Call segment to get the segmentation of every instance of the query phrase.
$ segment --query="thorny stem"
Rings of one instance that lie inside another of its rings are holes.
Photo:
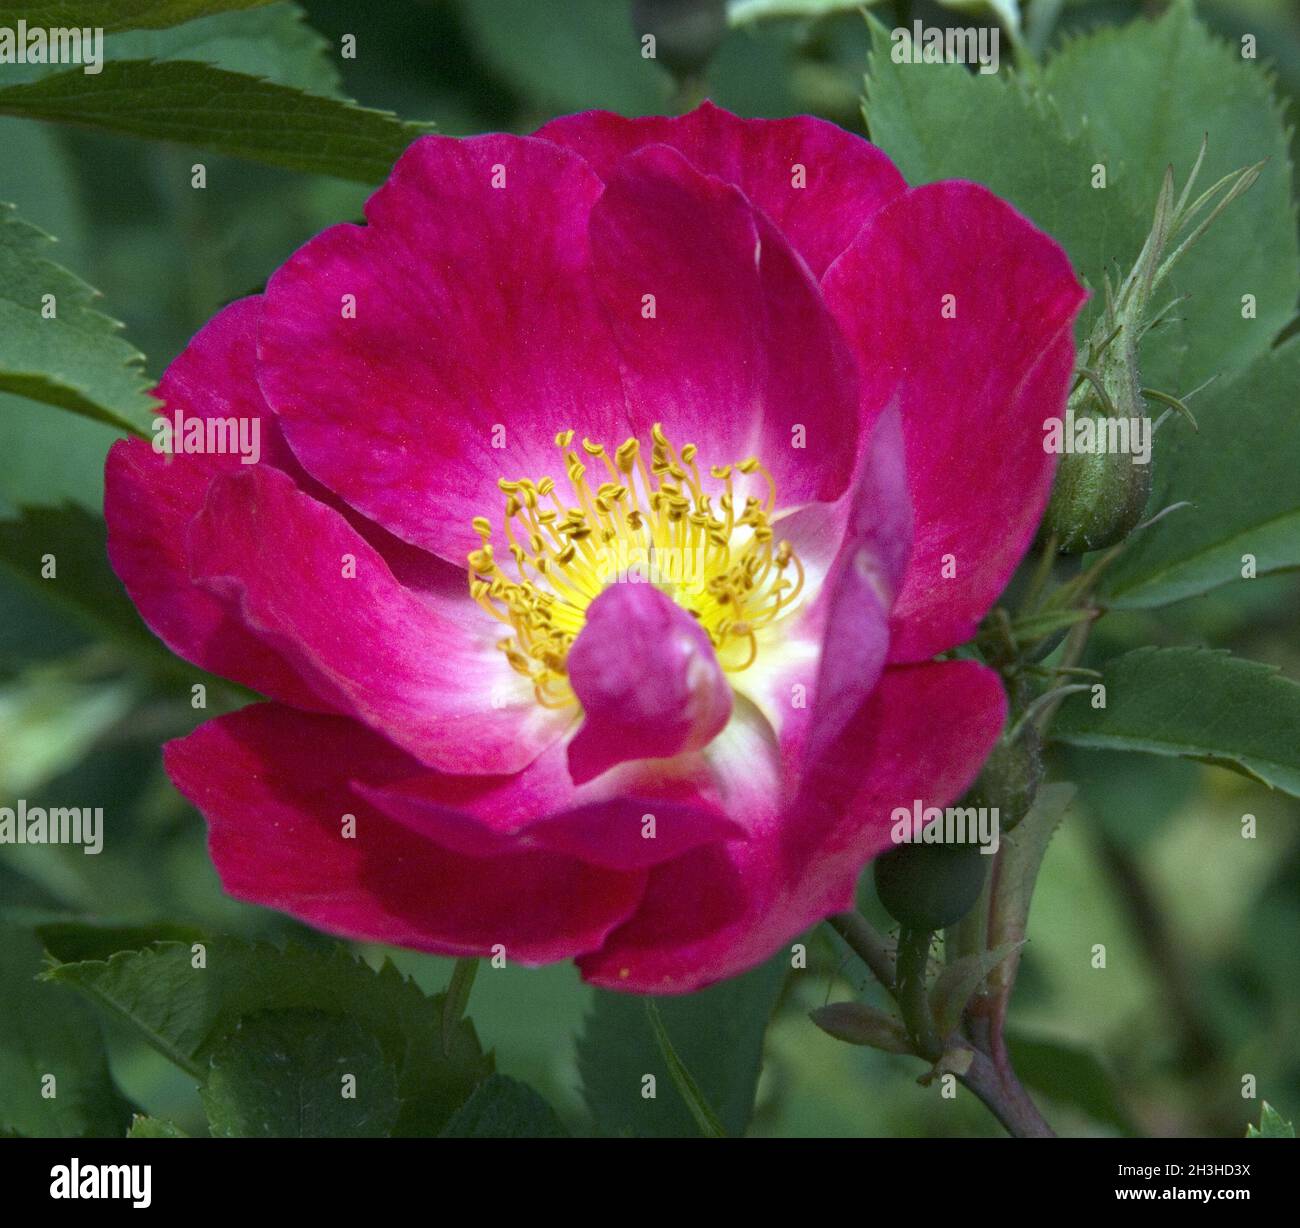
[[[1060,664],[1071,668],[1077,666],[1082,657],[1095,619],[1087,619],[1074,625],[1067,634]],[[1064,696],[1059,693],[1037,714],[1035,723],[1040,733],[1046,730]]]
[[[477,957],[463,957],[456,960],[450,981],[445,992],[441,1024],[442,1055],[447,1058],[451,1054],[457,1029],[464,1015],[480,961]]]
[[[896,1001],[917,1055],[935,1064],[946,1056],[945,1040],[936,1030],[927,993],[927,970],[931,933],[906,929],[900,933],[896,960],[884,938],[858,913],[843,913],[827,920]],[[956,1077],[984,1103],[1008,1132],[1016,1137],[1055,1137],[1015,1073],[1005,1041],[1003,1029],[1007,994],[992,1009],[968,1011],[965,1032],[956,1046],[970,1053],[969,1066]],[[969,916],[949,933],[949,940],[983,950],[991,895],[997,884],[988,884],[975,910],[977,918]],[[1069,629],[1058,669],[1065,673],[1076,672],[1098,611],[1084,607],[1081,620]],[[1047,727],[1064,695],[1080,689],[1080,685],[1060,687],[1019,708],[1019,723],[1032,722],[1041,730]],[[1119,551],[1109,551],[1090,568],[1053,596],[1052,605],[1066,594],[1070,603],[1087,600],[1093,584]],[[1038,607],[1055,552],[1055,540],[1048,542],[1030,586],[1026,608]],[[1002,617],[1001,631],[1016,655],[1007,612],[998,610]]]
[[[937,1033],[927,992],[927,977],[929,950],[933,935],[930,930],[905,928],[900,933],[898,944],[897,975],[893,991],[902,1016],[917,1053],[935,1063],[943,1054],[943,1043]]]
[[[892,994],[895,977],[893,954],[885,940],[864,917],[856,913],[847,912],[829,917],[828,923],[860,958],[880,983]]]
[[[967,1010],[963,1033],[944,1038],[937,1033],[926,988],[931,933],[904,928],[900,934],[896,957],[885,939],[858,913],[843,913],[827,920],[896,1001],[916,1054],[936,1065],[951,1056],[953,1072],[985,1105],[1009,1133],[1016,1137],[1055,1137],[1015,1073],[1005,1041],[1004,1024],[1009,986],[992,1002]],[[1081,617],[1068,631],[1056,673],[1092,673],[1079,668],[1093,623],[1102,611],[1090,605],[1091,589],[1120,551],[1118,546],[1103,554],[1093,565],[1057,590],[1045,603],[1045,607],[1077,606]],[[974,911],[948,932],[948,942],[960,945],[958,955],[970,953],[964,948],[983,949],[987,938],[987,921],[1001,860],[999,856],[994,873]],[[1087,687],[1080,683],[1055,688],[1034,701],[1020,703],[1014,734],[1027,722],[1044,731],[1065,695]],[[1057,549],[1054,537],[1045,546],[1022,608],[1028,611],[1044,607],[1042,596]],[[1003,662],[1004,672],[1020,658],[1007,611],[998,608],[991,631],[1001,650],[1010,649],[1011,657]],[[958,1058],[970,1055],[968,1066],[961,1073]]]
[[[989,1054],[979,1048],[972,1048],[970,1064],[965,1072],[956,1077],[979,1098],[1008,1132],[1015,1137],[1054,1137],[1054,1133],[1040,1114],[1008,1063],[997,1065]],[[861,959],[889,993],[897,999],[893,961],[887,942],[864,917],[854,912],[831,916],[827,921]],[[900,949],[898,981],[903,981],[903,965],[909,957]],[[928,935],[922,935],[925,945],[922,949],[922,960],[928,953]],[[942,1052],[920,1055],[936,1062]],[[909,944],[914,949],[919,943]]]
[[[855,914],[840,914],[829,922],[896,1000],[915,1054],[933,1063],[933,1073],[950,1070],[984,1103],[1008,1132],[1017,1137],[1055,1137],[1014,1072],[1003,1028],[1015,970],[995,994],[974,1000],[967,1007],[961,1031],[939,1036],[928,995],[927,978],[931,932],[902,928],[892,969],[889,946],[865,919]],[[1135,300],[1140,319],[1150,295],[1169,270],[1223,210],[1258,178],[1262,164],[1227,175],[1188,207],[1186,203],[1205,154],[1205,143],[1175,205],[1171,169],[1166,172],[1150,235],[1133,269],[1114,292],[1107,277],[1107,320],[1114,322],[1120,304],[1127,312]],[[1094,621],[1105,611],[1091,600],[1097,580],[1123,549],[1123,542],[1104,553],[1087,569],[1042,599],[1058,547],[1055,535],[1045,543],[1021,607],[1022,618],[1057,611],[1077,611],[1079,618],[1069,629],[1055,674],[1085,674],[1079,667]],[[1064,695],[1087,688],[1086,684],[1058,686],[1030,701],[1024,696],[1026,659],[1015,631],[1025,632],[1025,623],[1013,624],[1006,610],[998,607],[985,625],[981,638],[987,662],[1001,671],[1011,691],[1016,721],[1009,738],[1013,741],[1027,723],[1045,732]],[[1003,858],[1000,852],[975,912],[948,930],[947,960],[986,948],[991,912],[997,907]],[[1213,1050],[1213,1039],[1196,1012],[1190,986],[1178,963],[1170,960],[1165,991],[1184,1026],[1184,1054],[1190,1065]],[[1148,939],[1150,956],[1157,964],[1166,958],[1166,939],[1149,895],[1130,889],[1131,909]],[[1103,855],[1111,872],[1131,889],[1143,886],[1120,848],[1103,839]],[[1166,243],[1227,185],[1231,185],[1208,215],[1161,263]],[[1036,74],[1032,45],[1009,28],[1022,76]],[[1100,376],[1084,364],[1076,369],[1077,380],[1090,382],[1108,413],[1114,411]],[[1141,393],[1196,422],[1181,399],[1143,387]],[[1050,26],[1060,8],[1059,0],[1043,0],[1039,16]],[[1095,361],[1121,330],[1117,323],[1100,345],[1090,345],[1090,360]],[[1036,31],[1039,48],[1047,39]]]

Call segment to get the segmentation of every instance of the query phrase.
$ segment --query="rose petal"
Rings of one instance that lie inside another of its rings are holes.
[[[702,749],[725,725],[732,709],[731,690],[708,636],[701,625],[659,588],[647,583],[613,583],[588,606],[585,625],[568,652],[568,678],[583,708],[583,722],[568,747],[568,760],[574,781],[581,784],[625,760],[666,758]]]
[[[681,117],[626,118],[603,110],[560,117],[545,125],[534,135],[576,150],[608,181],[621,158],[648,144],[665,144],[681,152],[696,169],[738,187],[758,209],[768,216],[818,277],[881,205],[906,190],[902,176],[879,148],[831,123],[808,116],[772,120],[741,118],[707,101]]]
[[[598,285],[623,356],[631,422],[641,438],[659,421],[674,444],[697,443],[703,465],[729,464],[757,454],[774,476],[781,506],[837,497],[849,481],[858,445],[856,376],[846,348],[809,272],[772,223],[754,209],[737,189],[699,173],[675,150],[652,145],[621,161],[591,216],[591,241]]]
[[[1055,458],[1043,450],[1043,420],[1062,412],[1073,365],[1071,323],[1085,296],[1062,249],[1003,201],[973,183],[945,182],[914,189],[882,209],[826,273],[822,288],[859,360],[865,417],[895,402],[902,414],[916,531],[908,575],[893,613],[892,660],[922,660],[967,639],[1001,592],[1029,545],[1049,497]]]
[[[502,135],[463,139],[425,137],[411,146],[365,208],[369,226],[337,225],[302,247],[269,281],[259,336],[261,385],[299,459],[316,478],[391,532],[459,564],[478,543],[469,521],[500,511],[499,477],[538,477],[560,466],[553,436],[566,427],[617,444],[628,432],[616,355],[591,286],[587,216],[602,184],[579,157],[548,142]]]
[[[607,932],[637,906],[645,876],[596,868],[572,858],[542,850],[479,859],[456,853],[377,812],[353,785],[354,780],[379,785],[418,768],[412,760],[355,722],[265,704],[223,716],[165,747],[166,769],[178,789],[203,812],[208,821],[210,851],[226,890],[238,898],[282,911],[329,933],[451,955],[488,955],[498,943],[511,961],[542,964],[597,947]],[[355,818],[354,835],[344,836],[344,815]]]
[[[583,786],[575,786],[569,772],[564,747],[557,743],[521,773],[504,777],[456,777],[425,773],[383,788],[358,785],[359,791],[387,815],[453,850],[477,857],[539,849],[568,854],[591,864],[618,869],[636,869],[671,860],[702,844],[746,838],[746,833],[694,779],[662,770],[659,764],[643,762],[622,764]]]
[[[205,669],[287,703],[317,710],[326,706],[283,656],[242,625],[229,603],[192,583],[184,544],[187,525],[201,507],[209,485],[217,475],[246,469],[237,453],[164,455],[144,440],[116,441],[106,462],[105,499],[109,560],[145,622],[173,652]],[[258,389],[253,371],[255,330],[260,300],[251,298],[232,303],[210,321],[166,370],[157,391],[169,422],[178,411],[187,418],[232,418],[257,423],[261,465],[293,463]]]
[[[708,847],[652,871],[644,900],[634,916],[610,936],[601,950],[578,959],[585,980],[608,987],[648,993],[686,993],[754,966],[819,919],[852,906],[856,882],[864,863],[890,845],[890,811],[921,797],[927,805],[946,806],[971,784],[1005,719],[1005,697],[997,675],[972,661],[957,661],[888,668],[867,703],[807,781],[799,804],[744,843]]]
[[[300,490],[280,471],[256,467],[218,477],[190,530],[189,551],[195,579],[240,607],[242,621],[279,650],[317,691],[429,765],[448,772],[497,773],[519,770],[559,736],[573,715],[540,707],[527,680],[514,672],[494,644],[496,624],[466,595],[457,599],[404,589],[381,556],[335,511]]]
[[[852,719],[873,689],[888,658],[889,616],[906,571],[912,535],[911,505],[908,493],[901,428],[897,411],[889,410],[877,422],[850,489],[834,504],[811,504],[775,523],[777,537],[790,542],[805,571],[805,585],[811,600],[791,618],[767,629],[753,666],[735,677],[736,688],[757,704],[778,734],[785,777],[793,788],[805,772],[805,757],[818,755]]]

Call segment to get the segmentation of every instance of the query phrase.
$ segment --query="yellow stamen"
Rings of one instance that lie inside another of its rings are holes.
[[[497,480],[504,499],[503,527],[514,575],[506,574],[491,545],[492,525],[486,516],[475,517],[471,525],[483,544],[468,555],[470,596],[513,633],[497,643],[512,668],[532,681],[539,704],[557,709],[576,703],[565,669],[568,651],[585,624],[587,606],[611,583],[627,579],[655,583],[693,617],[708,634],[724,671],[738,672],[751,666],[760,652],[759,632],[786,617],[798,602],[804,586],[804,570],[789,542],[775,539],[772,523],[777,501],[776,481],[756,456],[707,468],[718,489],[706,490],[693,442],[676,449],[659,422],[652,427],[649,467],[636,437],[627,439],[609,455],[604,445],[583,437],[580,452],[573,449],[575,430],[559,431],[554,441],[562,456],[572,499],[566,503],[554,478]],[[756,475],[766,484],[766,498],[748,495],[737,512],[735,478]],[[593,486],[584,457],[601,463],[606,479]]]

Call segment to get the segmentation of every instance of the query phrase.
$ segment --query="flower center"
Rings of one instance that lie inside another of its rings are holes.
[[[576,702],[566,671],[567,652],[585,625],[587,607],[611,582],[652,582],[701,623],[726,672],[748,669],[758,655],[758,632],[787,615],[803,591],[804,571],[789,542],[774,542],[775,480],[756,457],[709,468],[711,491],[696,466],[697,446],[688,442],[679,452],[655,423],[648,466],[637,438],[629,438],[610,455],[602,444],[583,438],[580,451],[571,447],[575,431],[562,431],[554,440],[563,455],[571,501],[567,506],[553,477],[497,481],[505,497],[503,524],[513,576],[506,573],[491,543],[492,523],[482,515],[471,522],[483,545],[468,556],[470,595],[491,615],[509,627],[511,633],[497,643],[513,668],[532,680],[540,704],[560,708]],[[735,488],[756,474],[765,486],[765,495],[741,494]],[[593,488],[588,468],[606,479]]]

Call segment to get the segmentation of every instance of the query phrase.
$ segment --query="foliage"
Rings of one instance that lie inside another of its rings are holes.
[[[997,1133],[970,1095],[951,1103],[906,1078],[913,1037],[861,965],[823,930],[806,937],[807,967],[783,955],[735,981],[655,1003],[583,987],[572,968],[504,969],[339,944],[223,896],[204,850],[203,824],[161,775],[158,746],[249,696],[174,659],[144,628],[106,564],[101,506],[103,456],[116,437],[149,433],[155,380],[191,334],[225,302],[257,289],[292,250],[331,223],[352,219],[407,144],[427,132],[529,131],[557,113],[591,106],[644,115],[686,104],[691,88],[644,54],[624,1],[471,0],[358,7],[343,0],[36,0],[5,7],[0,24],[104,26],[104,69],[11,64],[0,80],[0,203],[0,276],[0,803],[102,798],[116,826],[105,854],[0,847],[0,1134],[137,1138],[277,1135],[499,1137]],[[1056,31],[1021,27],[1015,4],[953,6],[953,23],[999,23],[1008,46],[999,74],[891,58],[892,8],[817,0],[731,0],[731,31],[707,70],[707,93],[746,115],[816,114],[872,136],[914,184],[958,176],[984,182],[1061,242],[1094,296],[1077,333],[1087,338],[1112,281],[1136,263],[1169,165],[1181,184],[1207,139],[1200,186],[1259,162],[1261,171],[1169,273],[1170,314],[1141,343],[1143,385],[1191,404],[1159,427],[1147,523],[1113,552],[1049,564],[1035,587],[1032,560],[1007,591],[1005,626],[986,627],[968,651],[1007,673],[1018,720],[1042,726],[1051,783],[1002,851],[1008,874],[982,947],[959,922],[921,963],[928,1008],[944,1037],[1010,996],[1009,1055],[1060,1132],[1290,1137],[1300,1078],[1293,1026],[1300,995],[1285,955],[1300,943],[1300,649],[1294,615],[1300,559],[1300,345],[1293,322],[1300,288],[1290,107],[1300,89],[1300,34],[1285,27],[1285,1],[1174,3],[1150,20],[1137,2],[1061,5]],[[1241,1069],[1258,1072],[1263,1112],[1236,1092]],[[1239,40],[1258,32],[1258,59]]]

